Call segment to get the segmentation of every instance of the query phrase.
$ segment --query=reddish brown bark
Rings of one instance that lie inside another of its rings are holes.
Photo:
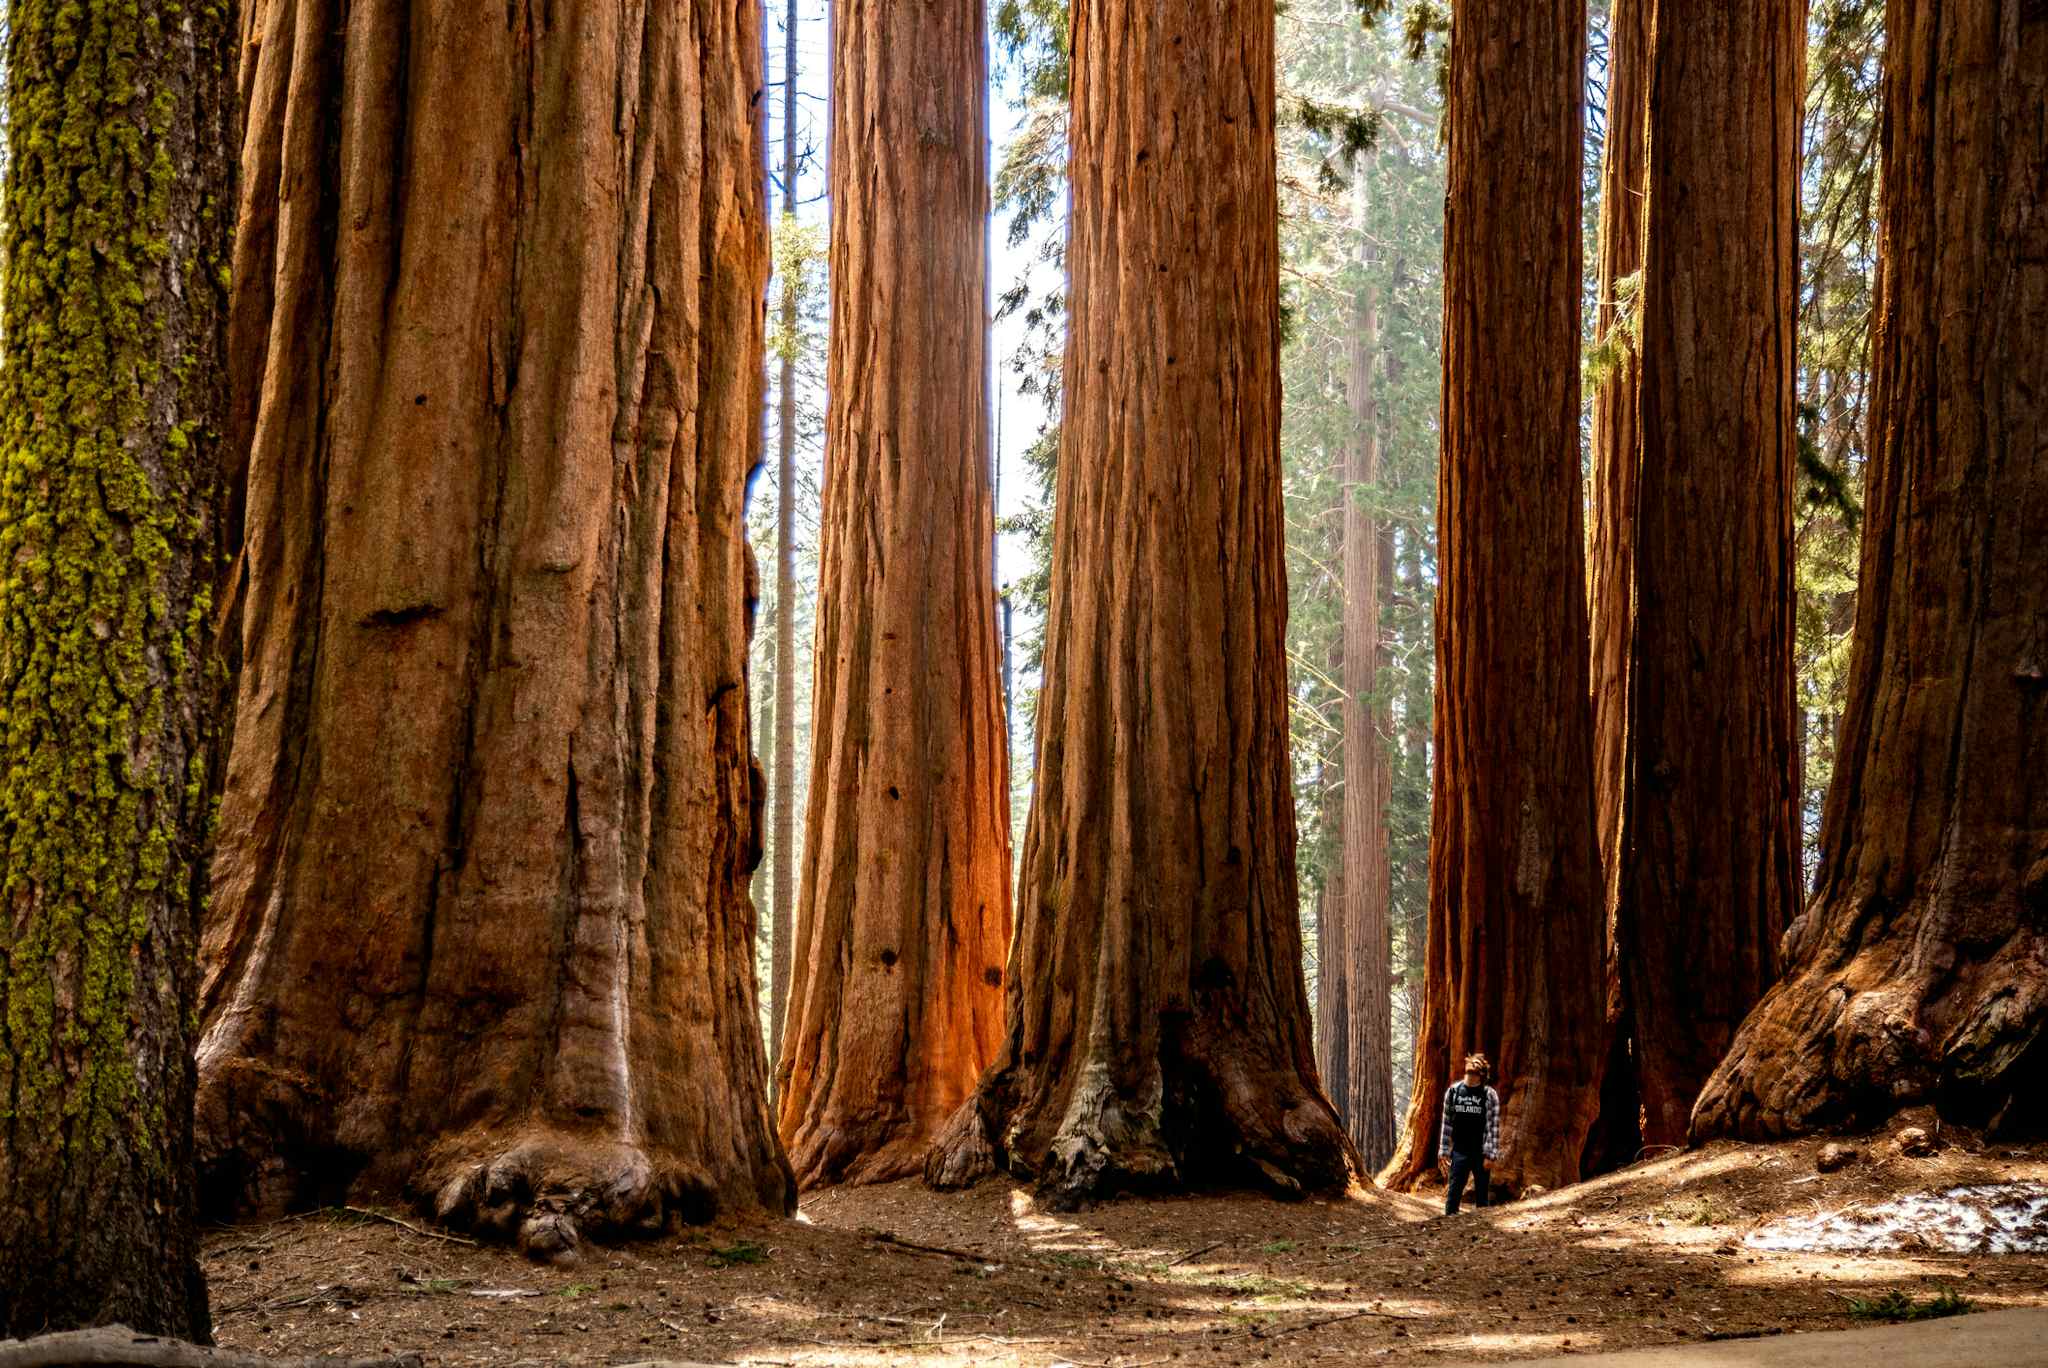
[[[900,0],[845,0],[834,13],[830,385],[810,794],[787,1046],[778,1069],[780,1129],[801,1183],[882,1181],[918,1173],[936,1132],[968,1096],[1001,1038],[1002,976],[1010,929],[1008,780],[993,587],[993,509],[986,401],[986,47],[981,0],[910,6]]]
[[[944,1186],[973,1179],[997,1163],[1063,1203],[1133,1189],[1244,1182],[1288,1194],[1343,1185],[1353,1153],[1316,1079],[1297,913],[1283,629],[1286,600],[1280,480],[1273,7],[1261,0],[1160,7],[1119,0],[1082,0],[1073,10],[1069,329],[1037,778],[1025,843],[1002,1054],[935,1150],[927,1176]]]
[[[1649,169],[1641,313],[1640,471],[1635,498],[1633,607],[1618,882],[1619,962],[1633,1030],[1633,1056],[1647,1144],[1683,1145],[1693,1102],[1745,1015],[1776,977],[1776,943],[1798,900],[1793,693],[1792,481],[1796,458],[1797,191],[1806,7],[1804,0],[1757,0],[1698,13],[1656,10],[1648,84]]]
[[[1597,1110],[1606,1049],[1602,893],[1594,824],[1585,578],[1578,448],[1581,134],[1585,10],[1573,0],[1469,0],[1456,8],[1450,60],[1442,472],[1439,497],[1438,681],[1426,1002],[1404,1135],[1382,1181],[1405,1186],[1435,1165],[1442,1094],[1469,1050],[1483,1050],[1496,1062],[1503,1105],[1503,1156],[1495,1171],[1506,1190],[1573,1181]]]
[[[1640,1109],[1630,1045],[1634,1033],[1619,962],[1617,913],[1628,677],[1634,615],[1636,487],[1641,463],[1639,352],[1623,321],[1639,312],[1647,159],[1647,82],[1653,0],[1614,0],[1609,16],[1605,139],[1602,152],[1599,240],[1599,303],[1594,335],[1611,355],[1612,366],[1592,400],[1592,467],[1589,585],[1596,814],[1608,931],[1608,1018],[1611,1046],[1592,1165],[1602,1170],[1630,1162],[1641,1147]]]
[[[1787,975],[1752,1012],[1696,1105],[1693,1135],[1773,1136],[1878,1119],[1900,1105],[1927,1100],[1955,1119],[2028,1132],[2048,1124],[2040,1083],[2048,1064],[2048,586],[2039,554],[2048,541],[2048,218],[2048,10],[2021,0],[1962,6],[1895,0],[1887,8],[1879,295],[1863,551],[1848,699],[1823,820],[1822,862],[1813,899],[1786,935]]]
[[[230,360],[240,383],[233,434],[251,446],[240,701],[204,957],[200,1143],[218,1209],[274,1208],[352,1193],[414,1197],[442,1217],[561,1254],[582,1234],[645,1232],[731,1208],[790,1209],[794,1189],[767,1112],[746,875],[758,853],[750,821],[742,486],[758,451],[765,232],[752,102],[759,94],[757,7],[698,10],[606,0],[478,13],[450,0],[268,0],[253,45]]]
[[[11,150],[0,207],[0,315],[6,320],[0,379],[0,1257],[0,1340],[121,1320],[155,1333],[209,1341],[210,1323],[194,1218],[191,1034],[195,952],[224,703],[213,629],[223,547],[224,356],[233,159],[232,21],[225,6],[190,8],[164,0],[13,0],[7,11],[3,122]]]

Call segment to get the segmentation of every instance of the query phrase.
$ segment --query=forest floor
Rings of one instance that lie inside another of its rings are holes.
[[[1764,1146],[1724,1143],[1651,1161],[1544,1197],[1442,1219],[1438,1200],[1356,1190],[1345,1200],[1282,1203],[1243,1194],[1115,1202],[1075,1214],[1044,1211],[1023,1191],[992,1182],[966,1194],[936,1195],[913,1183],[807,1194],[797,1221],[720,1226],[624,1248],[587,1250],[579,1266],[558,1269],[345,1209],[211,1233],[204,1253],[221,1344],[275,1354],[423,1352],[429,1365],[607,1365],[670,1359],[805,1368],[829,1365],[1075,1365],[1079,1368],[1345,1362],[1461,1364],[1868,1325],[1855,1311],[1893,1291],[1920,1300],[1953,1291],[1980,1310],[2048,1305],[2048,1253],[1805,1253],[1756,1247],[1770,1224],[1969,1183],[2048,1184],[2048,1144],[1986,1146],[1958,1137],[1932,1157],[1906,1158],[1883,1134],[1851,1140],[1863,1158],[1834,1174],[1815,1170],[1822,1139]],[[2027,1218],[2048,1246],[2048,1207]]]

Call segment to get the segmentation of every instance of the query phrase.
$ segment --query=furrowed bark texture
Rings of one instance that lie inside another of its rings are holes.
[[[271,1210],[353,1194],[412,1197],[443,1219],[564,1256],[582,1234],[635,1234],[733,1209],[790,1210],[794,1187],[766,1106],[746,877],[755,860],[745,667],[748,561],[740,524],[744,479],[758,452],[765,240],[755,127],[760,15],[750,0],[704,9],[613,0],[477,11],[449,0],[266,0],[251,65],[232,343],[238,439],[251,444],[240,701],[204,957],[200,1151],[215,1210]]]
[[[1932,1102],[1954,1120],[2024,1134],[2048,1129],[2040,1082],[2048,1066],[2048,582],[2040,567],[2048,536],[2048,147],[2048,9],[2020,0],[1962,6],[1895,0],[1888,5],[1875,374],[1855,643],[1814,897],[1785,937],[1787,974],[1748,1017],[1695,1107],[1692,1134],[1767,1137],[1878,1120],[1905,1103]]]
[[[1405,1186],[1435,1165],[1442,1094],[1470,1050],[1484,1050],[1495,1061],[1503,1104],[1503,1157],[1494,1172],[1506,1190],[1574,1181],[1597,1108],[1606,1049],[1602,893],[1593,811],[1585,574],[1578,449],[1580,204],[1584,11],[1574,0],[1471,0],[1456,9],[1450,67],[1442,472],[1439,497],[1438,681],[1426,1002],[1404,1135],[1382,1181]]]
[[[777,1092],[781,1132],[801,1183],[886,1181],[919,1173],[934,1136],[967,1097],[1001,1040],[1003,970],[1010,929],[1008,784],[993,582],[993,511],[986,403],[986,48],[981,0],[912,5],[900,0],[847,0],[834,13],[830,383],[810,795],[789,1025]]]
[[[1053,1202],[1199,1183],[1255,1184],[1285,1194],[1342,1187],[1355,1155],[1316,1079],[1297,914],[1283,635],[1285,595],[1280,476],[1272,6],[1257,0],[1208,0],[1172,8],[1089,0],[1075,6],[1069,266],[1071,309],[1037,779],[1022,864],[1019,931],[1008,971],[1006,1038],[998,1061],[943,1136],[926,1174],[941,1185],[969,1181],[994,1163],[1035,1178]]]
[[[123,1320],[157,1333],[210,1339],[205,1283],[197,1262],[192,1164],[194,962],[224,697],[212,626],[221,552],[228,196],[233,187],[233,23],[224,7],[189,9],[160,0],[12,0],[7,13],[4,352],[0,357],[0,972],[0,1338]]]
[[[1390,876],[1386,822],[1391,776],[1386,761],[1382,727],[1384,709],[1376,700],[1380,649],[1379,550],[1377,533],[1367,503],[1379,478],[1378,414],[1374,381],[1379,358],[1377,301],[1372,285],[1361,285],[1355,297],[1347,398],[1352,426],[1346,458],[1343,552],[1344,600],[1344,773],[1343,876],[1339,886],[1344,919],[1349,1040],[1343,1117],[1368,1170],[1385,1163],[1392,1150],[1396,1114],[1392,1094]],[[1362,206],[1355,219],[1362,238],[1364,221]]]
[[[1646,1144],[1683,1145],[1697,1091],[1725,1053],[1739,1023],[1776,977],[1776,944],[1798,900],[1793,692],[1792,498],[1797,436],[1796,352],[1798,175],[1806,0],[1767,0],[1698,12],[1656,2],[1648,91],[1649,165],[1641,309],[1641,464],[1636,493],[1633,607],[1620,850],[1617,940]]]
[[[1617,916],[1628,677],[1634,609],[1636,487],[1641,463],[1639,350],[1634,342],[1617,334],[1627,313],[1641,314],[1623,295],[1640,288],[1647,160],[1647,81],[1653,0],[1614,0],[1609,15],[1607,116],[1602,158],[1599,236],[1599,304],[1594,336],[1613,352],[1613,365],[1593,397],[1589,599],[1596,819],[1606,900],[1610,1050],[1592,1165],[1598,1171],[1630,1163],[1641,1147],[1640,1107],[1630,1046],[1634,1031],[1620,971]]]

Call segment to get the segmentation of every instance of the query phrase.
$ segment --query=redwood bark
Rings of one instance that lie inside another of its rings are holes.
[[[2024,1133],[2048,1126],[2040,1083],[2048,1064],[2048,598],[2040,560],[2048,528],[2048,217],[2048,10],[2023,0],[1962,6],[1895,0],[1887,8],[1879,286],[1863,553],[1848,697],[1825,814],[1816,894],[1785,937],[1788,973],[1748,1017],[1693,1112],[1693,1135],[1774,1136],[1877,1120],[1906,1103],[1931,1102],[1953,1120]]]
[[[1645,1143],[1683,1145],[1693,1102],[1746,1014],[1776,977],[1776,942],[1796,908],[1799,875],[1794,754],[1792,501],[1797,435],[1796,356],[1798,176],[1806,2],[1770,0],[1667,17],[1656,1],[1648,90],[1649,163],[1641,316],[1640,470],[1635,498],[1633,600],[1618,891],[1620,969],[1630,1013]]]
[[[1596,339],[1614,348],[1614,367],[1600,385],[1592,401],[1592,517],[1589,584],[1596,814],[1608,931],[1607,979],[1610,1050],[1592,1165],[1597,1170],[1619,1167],[1633,1160],[1642,1145],[1640,1109],[1631,1044],[1635,1031],[1621,971],[1619,892],[1629,669],[1635,609],[1636,491],[1642,457],[1638,409],[1641,373],[1638,346],[1626,336],[1615,336],[1629,310],[1639,319],[1648,140],[1647,95],[1653,0],[1615,0],[1609,14],[1606,128],[1602,153]],[[1638,291],[1632,306],[1621,297],[1631,277]]]
[[[1343,551],[1344,601],[1344,798],[1342,906],[1344,919],[1349,1042],[1344,1121],[1367,1169],[1375,1170],[1391,1156],[1395,1120],[1392,1090],[1390,876],[1386,821],[1391,779],[1381,729],[1385,709],[1376,699],[1380,653],[1379,550],[1377,531],[1365,503],[1379,478],[1378,412],[1374,382],[1379,350],[1377,300],[1373,286],[1362,283],[1354,296],[1347,393],[1352,429],[1347,443]],[[1355,225],[1363,239],[1362,193]]]
[[[240,701],[203,962],[200,1137],[216,1210],[273,1209],[354,1194],[414,1198],[440,1216],[557,1256],[588,1234],[638,1234],[732,1209],[790,1210],[794,1188],[767,1110],[746,877],[759,853],[750,816],[743,486],[758,447],[766,236],[752,102],[760,95],[757,6],[692,9],[606,0],[478,12],[451,0],[267,0],[252,47],[230,359],[240,383],[232,437],[250,448]]]
[[[1316,1078],[1298,924],[1283,630],[1286,607],[1279,434],[1273,7],[1262,0],[1211,0],[1166,8],[1118,0],[1081,0],[1074,8],[1068,268],[1071,301],[1037,778],[1025,842],[1002,1054],[934,1151],[927,1177],[944,1186],[972,1180],[997,1163],[1062,1203],[1134,1189],[1249,1183],[1283,1194],[1341,1188],[1355,1156]]]
[[[123,1320],[155,1333],[210,1340],[205,1282],[197,1261],[192,1152],[194,958],[224,702],[212,630],[223,543],[227,201],[233,190],[233,22],[224,6],[192,10],[165,0],[14,0],[7,11],[4,110],[10,146],[4,190],[4,355],[0,355],[0,993],[0,1339]]]
[[[1602,893],[1594,820],[1585,575],[1578,448],[1584,8],[1573,0],[1471,0],[1456,6],[1450,60],[1442,472],[1440,483],[1438,682],[1426,1002],[1404,1135],[1382,1181],[1406,1186],[1436,1164],[1441,1097],[1468,1050],[1483,1050],[1495,1061],[1503,1104],[1503,1155],[1494,1172],[1505,1190],[1574,1181],[1597,1108],[1606,1052]]]
[[[992,1060],[1001,1035],[1002,977],[1010,930],[1008,777],[993,584],[993,513],[986,390],[986,44],[981,0],[845,0],[834,12],[831,275],[833,296],[810,796],[787,1044],[778,1069],[780,1130],[801,1183],[884,1181],[919,1173],[932,1141]]]

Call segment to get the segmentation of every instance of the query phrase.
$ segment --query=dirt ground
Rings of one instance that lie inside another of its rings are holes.
[[[1764,1220],[1963,1182],[2048,1181],[2048,1146],[1953,1144],[1931,1158],[1905,1158],[1878,1136],[1855,1140],[1866,1158],[1833,1175],[1815,1172],[1820,1140],[1763,1147],[1727,1143],[1659,1159],[1554,1194],[1445,1220],[1427,1199],[1356,1190],[1345,1200],[1286,1204],[1243,1194],[1121,1201],[1073,1215],[1042,1211],[1025,1192],[992,1182],[966,1194],[936,1195],[913,1183],[807,1194],[797,1221],[724,1226],[624,1248],[589,1250],[578,1267],[555,1268],[345,1210],[212,1233],[204,1253],[221,1344],[276,1354],[422,1352],[429,1364],[613,1364],[678,1359],[754,1365],[1071,1365],[1106,1368],[1169,1364],[1441,1363],[1490,1360],[1850,1327],[1849,1301],[1897,1289],[1920,1296],[1951,1288],[1982,1309],[2048,1304],[2048,1255],[1816,1255],[1756,1251],[1741,1241]]]

